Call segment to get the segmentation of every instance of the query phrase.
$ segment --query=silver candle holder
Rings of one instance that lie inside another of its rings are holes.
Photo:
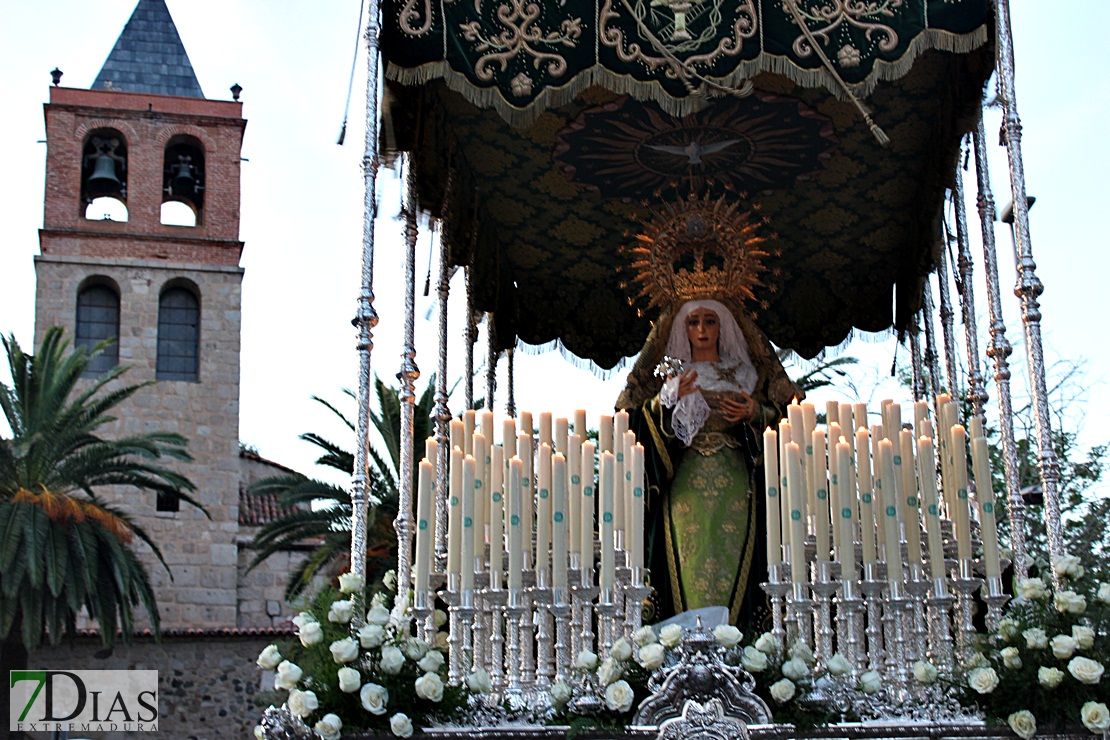
[[[967,663],[974,650],[976,632],[973,621],[975,605],[975,596],[984,581],[974,575],[973,563],[972,559],[959,559],[957,563],[957,574],[953,581],[953,586],[957,596],[956,601],[956,644],[961,662]]]
[[[761,584],[761,588],[769,597],[771,604],[772,627],[771,634],[775,641],[778,650],[782,649],[785,643],[784,609],[786,596],[790,590],[789,563],[777,563],[769,566],[768,573],[768,581]]]
[[[987,606],[986,622],[988,629],[992,635],[997,635],[999,628],[1003,608],[1010,599],[1010,596],[1004,593],[1001,578],[997,576],[986,578],[981,591],[981,595]]]
[[[886,648],[883,637],[882,620],[882,598],[887,586],[884,576],[885,568],[881,568],[878,562],[864,563],[864,576],[860,586],[866,603],[867,621],[866,629],[868,666],[869,670],[881,671],[885,662]]]

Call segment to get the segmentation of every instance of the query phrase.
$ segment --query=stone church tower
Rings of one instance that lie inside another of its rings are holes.
[[[47,148],[45,210],[37,267],[36,340],[51,326],[61,326],[77,345],[91,346],[104,338],[117,341],[92,370],[100,373],[117,364],[130,365],[127,382],[157,381],[133,397],[120,415],[118,434],[158,429],[184,434],[195,462],[181,468],[197,486],[196,496],[211,516],[210,520],[194,507],[131,492],[118,494],[118,501],[158,543],[173,574],[173,582],[150,552],[145,560],[155,585],[164,629],[236,627],[240,472],[238,422],[242,243],[239,239],[240,152],[245,126],[241,102],[205,99],[164,0],[140,0],[90,90],[56,86],[45,106]]]

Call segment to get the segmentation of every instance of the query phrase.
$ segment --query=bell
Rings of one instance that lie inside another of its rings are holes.
[[[173,196],[193,196],[196,192],[196,181],[192,172],[193,168],[190,164],[183,162],[171,166],[170,191]]]
[[[122,184],[116,174],[116,164],[113,158],[104,153],[96,157],[92,173],[86,183],[86,189],[89,194],[95,197],[105,195],[122,193]]]

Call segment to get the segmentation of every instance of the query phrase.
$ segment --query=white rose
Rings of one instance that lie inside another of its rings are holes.
[[[1047,598],[1048,592],[1045,584],[1043,580],[1039,578],[1027,578],[1018,583],[1018,589],[1019,595],[1026,600],[1042,600]]]
[[[1018,624],[1013,618],[1005,618],[999,621],[999,634],[1004,640],[1009,641],[1018,635]]]
[[[1072,636],[1075,640],[1079,650],[1088,650],[1092,648],[1094,644],[1095,634],[1094,630],[1088,626],[1078,625],[1072,626]]]
[[[1084,725],[1093,733],[1106,732],[1110,727],[1110,711],[1105,703],[1092,701],[1088,701],[1081,707],[1081,718]]]
[[[773,655],[777,650],[777,645],[773,636],[769,633],[765,632],[756,640],[754,647],[766,655]]]
[[[1074,655],[1077,645],[1076,640],[1070,636],[1064,635],[1056,635],[1050,640],[1050,644],[1053,655],[1057,658],[1062,660],[1070,658]]]
[[[611,658],[606,658],[601,664],[597,672],[598,679],[602,686],[608,686],[617,680],[623,674],[622,666]]]
[[[359,654],[359,643],[350,637],[332,642],[329,647],[334,663],[340,664],[352,662],[358,658]]]
[[[842,653],[837,653],[827,661],[826,666],[833,676],[841,676],[851,672],[852,666]]]
[[[372,624],[365,624],[357,632],[361,646],[365,648],[372,648],[380,646],[385,641],[385,632],[383,626]]]
[[[491,679],[487,671],[483,668],[479,668],[467,676],[466,680],[467,686],[471,691],[482,694],[488,694],[492,692],[492,686]]]
[[[293,690],[302,677],[303,673],[301,668],[287,660],[283,660],[277,667],[274,684],[276,690]]]
[[[592,671],[598,666],[598,656],[594,653],[587,649],[584,649],[578,653],[575,662],[575,668],[581,670]]]
[[[437,631],[435,638],[435,648],[441,651],[445,651],[449,649],[449,634],[445,631]]]
[[[608,685],[605,691],[605,698],[606,706],[611,710],[622,714],[628,711],[631,707],[634,697],[633,691],[630,686],[626,681],[621,680]]]
[[[339,576],[340,591],[345,594],[351,594],[359,592],[363,589],[365,583],[363,578],[351,572],[346,572]]]
[[[380,592],[376,592],[371,599],[371,606],[381,606],[384,608],[386,601],[386,596]]]
[[[262,725],[255,725],[253,729],[253,737],[257,740],[266,740],[265,735],[265,730]]]
[[[809,671],[808,667],[805,662],[799,658],[792,658],[782,664],[782,674],[793,681],[796,681],[808,675]]]
[[[396,604],[390,613],[389,624],[398,632],[403,632],[407,631],[408,623],[408,607],[404,604]]]
[[[415,681],[415,689],[418,696],[429,701],[435,702],[439,702],[443,699],[444,686],[443,682],[436,673],[426,673]]]
[[[1025,740],[1029,740],[1035,735],[1037,727],[1035,718],[1033,714],[1027,710],[1022,710],[1009,715],[1007,721],[1010,727],[1017,735]]]
[[[622,662],[629,660],[632,654],[632,649],[630,643],[622,637],[613,644],[610,650],[610,655],[614,660]]]
[[[353,615],[353,602],[350,600],[338,600],[333,602],[329,610],[328,616],[328,620],[334,623],[345,624],[349,623]]]
[[[1082,577],[1084,570],[1078,558],[1068,553],[1052,559],[1052,566],[1056,575],[1061,577],[1076,578]]]
[[[361,687],[360,694],[360,700],[364,709],[374,715],[382,715],[386,712],[389,699],[388,689],[380,685],[372,683],[367,683]]]
[[[795,695],[795,686],[788,678],[784,678],[770,686],[770,692],[773,699],[780,704],[787,702]]]
[[[291,714],[304,719],[318,708],[318,699],[313,691],[304,691],[292,689],[286,702]]]
[[[347,693],[352,693],[360,689],[361,681],[360,673],[356,669],[346,666],[338,669],[337,674],[339,687],[342,692]]]
[[[1057,610],[1063,613],[1078,615],[1083,614],[1086,608],[1086,601],[1085,597],[1071,590],[1065,590],[1055,594],[1054,599],[1054,604]]]
[[[791,658],[799,659],[810,665],[814,664],[815,660],[813,652],[805,642],[798,639],[790,649],[790,654]]]
[[[299,629],[308,623],[317,621],[315,617],[310,612],[301,612],[290,621]]]
[[[259,667],[265,670],[274,670],[283,659],[276,645],[272,644],[266,647],[259,655],[256,662]]]
[[[1035,649],[1042,650],[1048,647],[1048,640],[1047,635],[1043,629],[1037,628],[1031,628],[1023,631],[1022,635],[1026,640],[1027,649]]]
[[[1097,593],[1097,599],[1103,603],[1110,604],[1110,583],[1100,583]]]
[[[445,662],[443,655],[437,651],[429,651],[419,660],[417,664],[420,669],[429,673],[434,673],[438,672]]]
[[[396,591],[397,581],[397,576],[396,571],[391,569],[384,574],[383,579],[383,586],[390,591]]]
[[[320,736],[322,740],[340,740],[341,737],[342,723],[339,717],[333,713],[325,714],[320,721],[315,724],[314,729]]]
[[[741,664],[745,670],[754,673],[763,672],[768,666],[768,659],[766,654],[752,646],[746,646],[741,654]]]
[[[440,609],[435,609],[433,613],[433,625],[437,629],[447,623],[448,619],[447,613]]]
[[[385,646],[381,652],[380,666],[383,673],[390,675],[396,675],[400,673],[405,661],[405,656],[399,649],[393,646]]]
[[[636,645],[640,647],[658,642],[655,630],[650,626],[642,626],[633,634],[632,638]]]
[[[1053,667],[1047,667],[1041,666],[1038,670],[1038,682],[1047,689],[1053,689],[1060,685],[1065,675],[1062,671]]]
[[[980,667],[972,670],[968,676],[968,686],[980,694],[988,694],[994,691],[999,682],[998,676],[994,669],[990,667]]]
[[[389,622],[390,614],[388,610],[380,604],[376,604],[367,612],[366,621],[370,624],[383,626]]]
[[[871,670],[861,674],[859,681],[859,687],[862,692],[869,695],[877,693],[882,688],[882,677],[877,671]]]
[[[430,645],[426,642],[418,638],[410,637],[401,644],[401,648],[407,658],[415,662],[421,659],[427,654],[430,649]]]
[[[319,643],[323,638],[323,630],[318,622],[312,622],[306,622],[298,631],[298,636],[303,646],[308,647]]]
[[[923,660],[919,660],[913,664],[913,674],[916,681],[922,684],[931,684],[936,681],[938,674],[938,670],[935,665],[928,661]]]
[[[738,645],[741,640],[743,635],[739,629],[732,625],[725,624],[721,624],[714,628],[713,634],[715,638],[720,645],[726,649],[730,649]]]
[[[410,719],[405,713],[397,713],[390,718],[390,728],[394,735],[400,737],[408,737],[412,736],[414,729]]]
[[[663,664],[665,657],[665,649],[660,643],[651,643],[640,648],[638,658],[638,662],[645,670],[652,671],[658,668]]]
[[[569,702],[573,695],[570,687],[564,682],[560,680],[555,682],[550,688],[549,693],[552,703],[555,707],[560,707]]]
[[[1019,669],[1023,666],[1018,649],[1015,647],[1010,646],[1005,648],[1000,651],[1000,655],[1003,660],[1004,666],[1009,669]]]
[[[966,669],[970,671],[971,669],[985,667],[990,667],[990,662],[983,653],[977,651],[971,653],[965,664]]]
[[[1083,657],[1075,657],[1068,664],[1067,669],[1076,679],[1082,683],[1091,685],[1098,684],[1104,671],[1104,666],[1097,661]]]
[[[670,624],[662,629],[659,636],[660,640],[665,647],[673,649],[681,643],[683,636],[683,628],[677,624]]]

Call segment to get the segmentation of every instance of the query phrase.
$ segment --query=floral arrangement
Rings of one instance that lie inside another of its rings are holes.
[[[276,704],[283,701],[290,713],[304,721],[323,740],[338,740],[344,732],[368,730],[409,738],[415,730],[437,721],[447,721],[466,707],[469,694],[490,692],[489,676],[480,671],[468,677],[466,686],[447,686],[446,632],[439,632],[433,645],[410,634],[409,594],[395,595],[393,609],[386,608],[387,596],[375,593],[363,625],[354,627],[355,595],[362,592],[365,584],[351,573],[341,574],[339,592],[329,588],[316,597],[308,609],[294,619],[297,641],[266,647],[256,660],[259,668],[275,671]],[[446,615],[437,611],[434,622],[438,628],[446,622]],[[255,736],[264,739],[263,727],[255,727]]]
[[[988,656],[976,655],[966,675],[970,695],[991,720],[1007,723],[1015,733],[1026,740],[1036,735],[1039,726],[1057,728],[1082,725],[1095,734],[1110,730],[1110,713],[1106,704],[1110,701],[1110,677],[1103,676],[1110,652],[1110,582],[1095,585],[1084,579],[1084,569],[1076,557],[1065,554],[1051,563],[1061,587],[1053,592],[1042,578],[1027,578],[1017,585],[1018,596],[1009,605],[994,637],[995,649]]]

